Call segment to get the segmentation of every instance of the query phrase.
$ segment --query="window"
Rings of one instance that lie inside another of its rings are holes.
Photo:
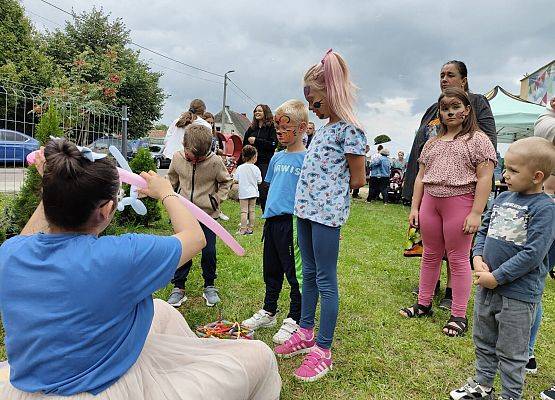
[[[4,131],[0,131],[0,140],[7,141],[25,141],[18,138],[18,133],[13,131],[3,130]]]

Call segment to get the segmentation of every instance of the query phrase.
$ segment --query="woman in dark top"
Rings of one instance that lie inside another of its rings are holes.
[[[472,106],[476,116],[479,128],[488,136],[493,144],[494,148],[497,148],[497,143],[495,123],[491,109],[488,101],[483,95],[470,93],[469,89],[466,65],[461,61],[452,60],[444,64],[440,73],[440,87],[441,91],[448,87],[459,87],[464,89],[468,94]],[[418,173],[419,166],[418,161],[423,147],[427,140],[437,135],[440,126],[438,115],[438,106],[435,102],[426,111],[423,117],[419,128],[416,133],[405,172],[402,193],[403,200],[406,204],[410,204],[412,200],[413,190],[416,177]],[[450,273],[448,272],[447,286],[444,299],[440,303],[441,308],[450,309],[451,303]],[[436,295],[439,288],[439,281],[436,287]],[[418,289],[413,290],[416,294]]]
[[[470,93],[469,90],[466,65],[460,61],[450,61],[443,65],[440,75],[440,87],[442,91],[447,87],[462,87],[468,94],[474,111],[478,121],[478,126],[491,140],[495,148],[497,148],[497,143],[495,123],[491,109],[488,101],[483,95]],[[423,147],[429,138],[436,136],[439,129],[438,108],[437,103],[433,103],[426,111],[422,118],[420,126],[415,136],[406,169],[402,195],[404,200],[410,204],[412,197],[414,184],[418,170],[418,160]]]
[[[264,180],[270,160],[276,150],[277,142],[277,138],[272,113],[269,107],[263,104],[260,104],[255,107],[253,114],[253,120],[251,125],[244,134],[243,145],[252,145],[257,149],[258,157],[256,164],[261,172],[263,181],[259,186],[259,200],[262,211],[264,211],[268,192],[268,185]]]

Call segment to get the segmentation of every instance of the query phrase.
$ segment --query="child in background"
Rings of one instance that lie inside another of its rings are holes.
[[[417,303],[410,307],[401,309],[400,314],[408,318],[432,315],[432,300],[440,272],[443,256],[446,252],[451,268],[453,300],[450,318],[443,328],[443,333],[448,336],[461,336],[468,330],[468,322],[466,316],[467,304],[470,296],[472,280],[470,264],[470,250],[474,233],[479,229],[482,212],[486,205],[491,189],[491,182],[496,159],[496,152],[490,140],[483,132],[479,131],[474,112],[467,94],[460,88],[446,88],[440,96],[438,101],[441,125],[439,135],[425,143],[419,161],[420,167],[415,183],[409,222],[414,227],[420,226],[424,249],[421,264],[419,291]]]
[[[245,145],[242,150],[242,157],[243,163],[236,169],[235,178],[239,185],[239,200],[241,212],[240,230],[236,233],[242,235],[253,234],[255,219],[255,211],[256,201],[259,196],[258,186],[262,183],[261,171],[255,164],[257,160],[257,151],[255,147],[250,145]]]
[[[276,109],[275,118],[277,139],[286,149],[275,154],[271,159],[265,180],[270,186],[265,210],[263,216],[266,220],[264,227],[263,275],[266,288],[264,307],[242,323],[252,329],[275,326],[276,322],[277,305],[285,274],[291,288],[289,313],[278,331],[273,337],[274,343],[283,344],[297,330],[301,315],[301,296],[300,285],[302,281],[302,266],[298,244],[296,224],[296,218],[293,214],[296,188],[306,151],[302,139],[308,123],[308,111],[304,103],[298,100],[289,100]]]
[[[469,379],[463,387],[450,393],[451,399],[456,400],[464,399],[493,398],[493,385],[495,376],[499,368],[502,389],[500,399],[521,400],[532,323],[544,289],[545,279],[549,269],[548,252],[555,239],[555,204],[549,196],[542,192],[542,185],[555,167],[555,146],[548,140],[536,137],[518,140],[510,146],[505,156],[505,177],[509,191],[501,193],[494,201],[492,208],[485,214],[483,223],[477,235],[473,251],[474,281],[477,286],[474,305],[473,336],[476,349],[476,376]]]
[[[329,119],[328,123],[317,131],[305,157],[296,191],[295,208],[303,267],[302,305],[300,327],[284,344],[276,347],[275,351],[278,356],[285,358],[308,352],[294,376],[303,381],[314,381],[325,375],[332,367],[331,347],[338,314],[339,300],[337,278],[337,264],[339,249],[340,228],[346,221],[349,211],[350,189],[362,187],[365,182],[365,158],[366,136],[353,112],[354,96],[347,65],[339,54],[329,50],[321,62],[309,68],[304,78],[304,93],[310,109],[321,119]],[[316,339],[314,331],[316,309],[319,296],[321,300],[320,328]]]
[[[220,205],[227,197],[232,181],[221,158],[211,151],[212,139],[212,131],[203,125],[193,123],[186,127],[183,142],[184,150],[175,153],[168,171],[168,177],[174,189],[211,216],[217,219],[220,215]],[[216,277],[216,235],[201,223],[207,243],[202,252],[201,262],[202,274],[204,281],[203,297],[207,306],[211,307],[220,302],[217,289],[214,285]],[[185,283],[193,262],[189,261],[175,271],[172,282],[175,286],[167,302],[175,307],[179,307],[186,299],[184,288]]]

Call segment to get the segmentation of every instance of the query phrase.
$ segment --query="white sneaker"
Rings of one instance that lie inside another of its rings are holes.
[[[222,212],[220,212],[219,218],[223,220],[224,221],[228,221],[229,219],[229,217]]]
[[[278,331],[273,337],[273,342],[277,344],[282,344],[286,341],[290,339],[291,335],[301,327],[291,318],[287,318],[283,321],[282,325]]]
[[[262,309],[257,312],[250,318],[242,322],[242,325],[250,329],[255,330],[259,328],[272,327],[276,325],[276,315],[273,316],[268,312]]]

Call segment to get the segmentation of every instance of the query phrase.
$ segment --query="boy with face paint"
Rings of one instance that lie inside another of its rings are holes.
[[[271,159],[265,179],[270,186],[265,210],[263,216],[266,220],[264,227],[263,274],[266,288],[264,307],[242,323],[252,329],[275,326],[277,322],[277,303],[285,276],[291,287],[289,314],[273,338],[274,343],[282,344],[297,330],[301,314],[302,263],[297,242],[296,219],[293,214],[296,189],[306,151],[302,139],[308,124],[308,111],[303,101],[296,100],[288,100],[276,109],[274,121],[278,140],[286,149],[275,154]]]

